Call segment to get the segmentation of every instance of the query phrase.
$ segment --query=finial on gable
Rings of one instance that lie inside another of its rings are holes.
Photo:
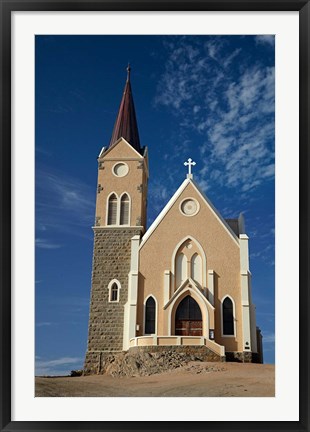
[[[187,178],[192,179],[193,177],[191,170],[192,166],[195,166],[196,164],[197,163],[191,160],[193,159],[189,158],[187,162],[184,162],[184,165],[187,166],[188,166],[188,171]]]

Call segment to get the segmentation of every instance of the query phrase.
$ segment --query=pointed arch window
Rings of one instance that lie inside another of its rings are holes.
[[[155,333],[155,329],[156,305],[155,301],[153,297],[149,297],[145,305],[145,334],[153,334]]]
[[[186,280],[187,276],[187,261],[186,257],[183,253],[179,253],[176,260],[176,289]]]
[[[117,223],[117,214],[118,200],[116,195],[114,194],[112,194],[109,199],[108,204],[108,225],[116,225]]]
[[[191,261],[191,275],[192,279],[196,282],[201,286],[202,286],[202,261],[201,256],[196,253],[192,256]]]
[[[122,198],[121,196],[120,215],[120,225],[128,225],[129,223],[129,209],[130,203],[129,198],[127,194],[123,194]]]
[[[120,295],[120,291],[121,285],[119,281],[115,279],[114,279],[112,280],[111,280],[108,286],[109,293],[108,298],[109,302],[115,303],[113,302],[119,302]]]
[[[113,283],[112,287],[111,288],[111,297],[110,301],[117,301],[118,297],[118,287],[116,283]]]
[[[234,317],[233,304],[232,300],[228,297],[226,297],[223,302],[222,307],[223,330],[223,335],[227,336],[231,336],[234,335]]]

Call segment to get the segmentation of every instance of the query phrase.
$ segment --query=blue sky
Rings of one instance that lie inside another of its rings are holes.
[[[36,149],[36,330],[36,374],[63,374],[82,367],[86,349],[92,258],[97,172],[97,157],[102,147],[108,145],[125,83],[128,60],[132,68],[131,78],[141,143],[149,148],[150,175],[148,205],[148,227],[185,178],[186,170],[183,163],[190,157],[197,162],[193,170],[195,179],[224,218],[236,217],[243,211],[250,242],[250,266],[252,273],[252,293],[257,312],[257,324],[261,327],[264,338],[264,359],[268,364],[274,361],[274,151],[274,37],[267,36],[37,36],[35,57]]]

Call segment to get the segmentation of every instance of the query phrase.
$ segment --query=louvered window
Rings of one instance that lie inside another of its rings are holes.
[[[223,334],[226,335],[234,335],[234,325],[233,308],[233,304],[230,298],[226,297],[223,303],[222,309],[223,313]]]
[[[109,198],[108,211],[108,225],[116,225],[117,223],[117,198],[115,194],[114,194]]]
[[[121,199],[120,221],[120,224],[123,225],[128,225],[129,223],[129,204],[130,204],[128,195],[126,194],[124,194]]]

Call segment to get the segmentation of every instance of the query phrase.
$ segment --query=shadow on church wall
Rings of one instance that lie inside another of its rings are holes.
[[[137,310],[137,323],[139,326],[139,330],[137,330],[136,335],[137,336],[142,336],[144,333],[144,309],[145,289],[145,278],[139,271],[138,278],[138,299],[142,299],[138,301]]]

